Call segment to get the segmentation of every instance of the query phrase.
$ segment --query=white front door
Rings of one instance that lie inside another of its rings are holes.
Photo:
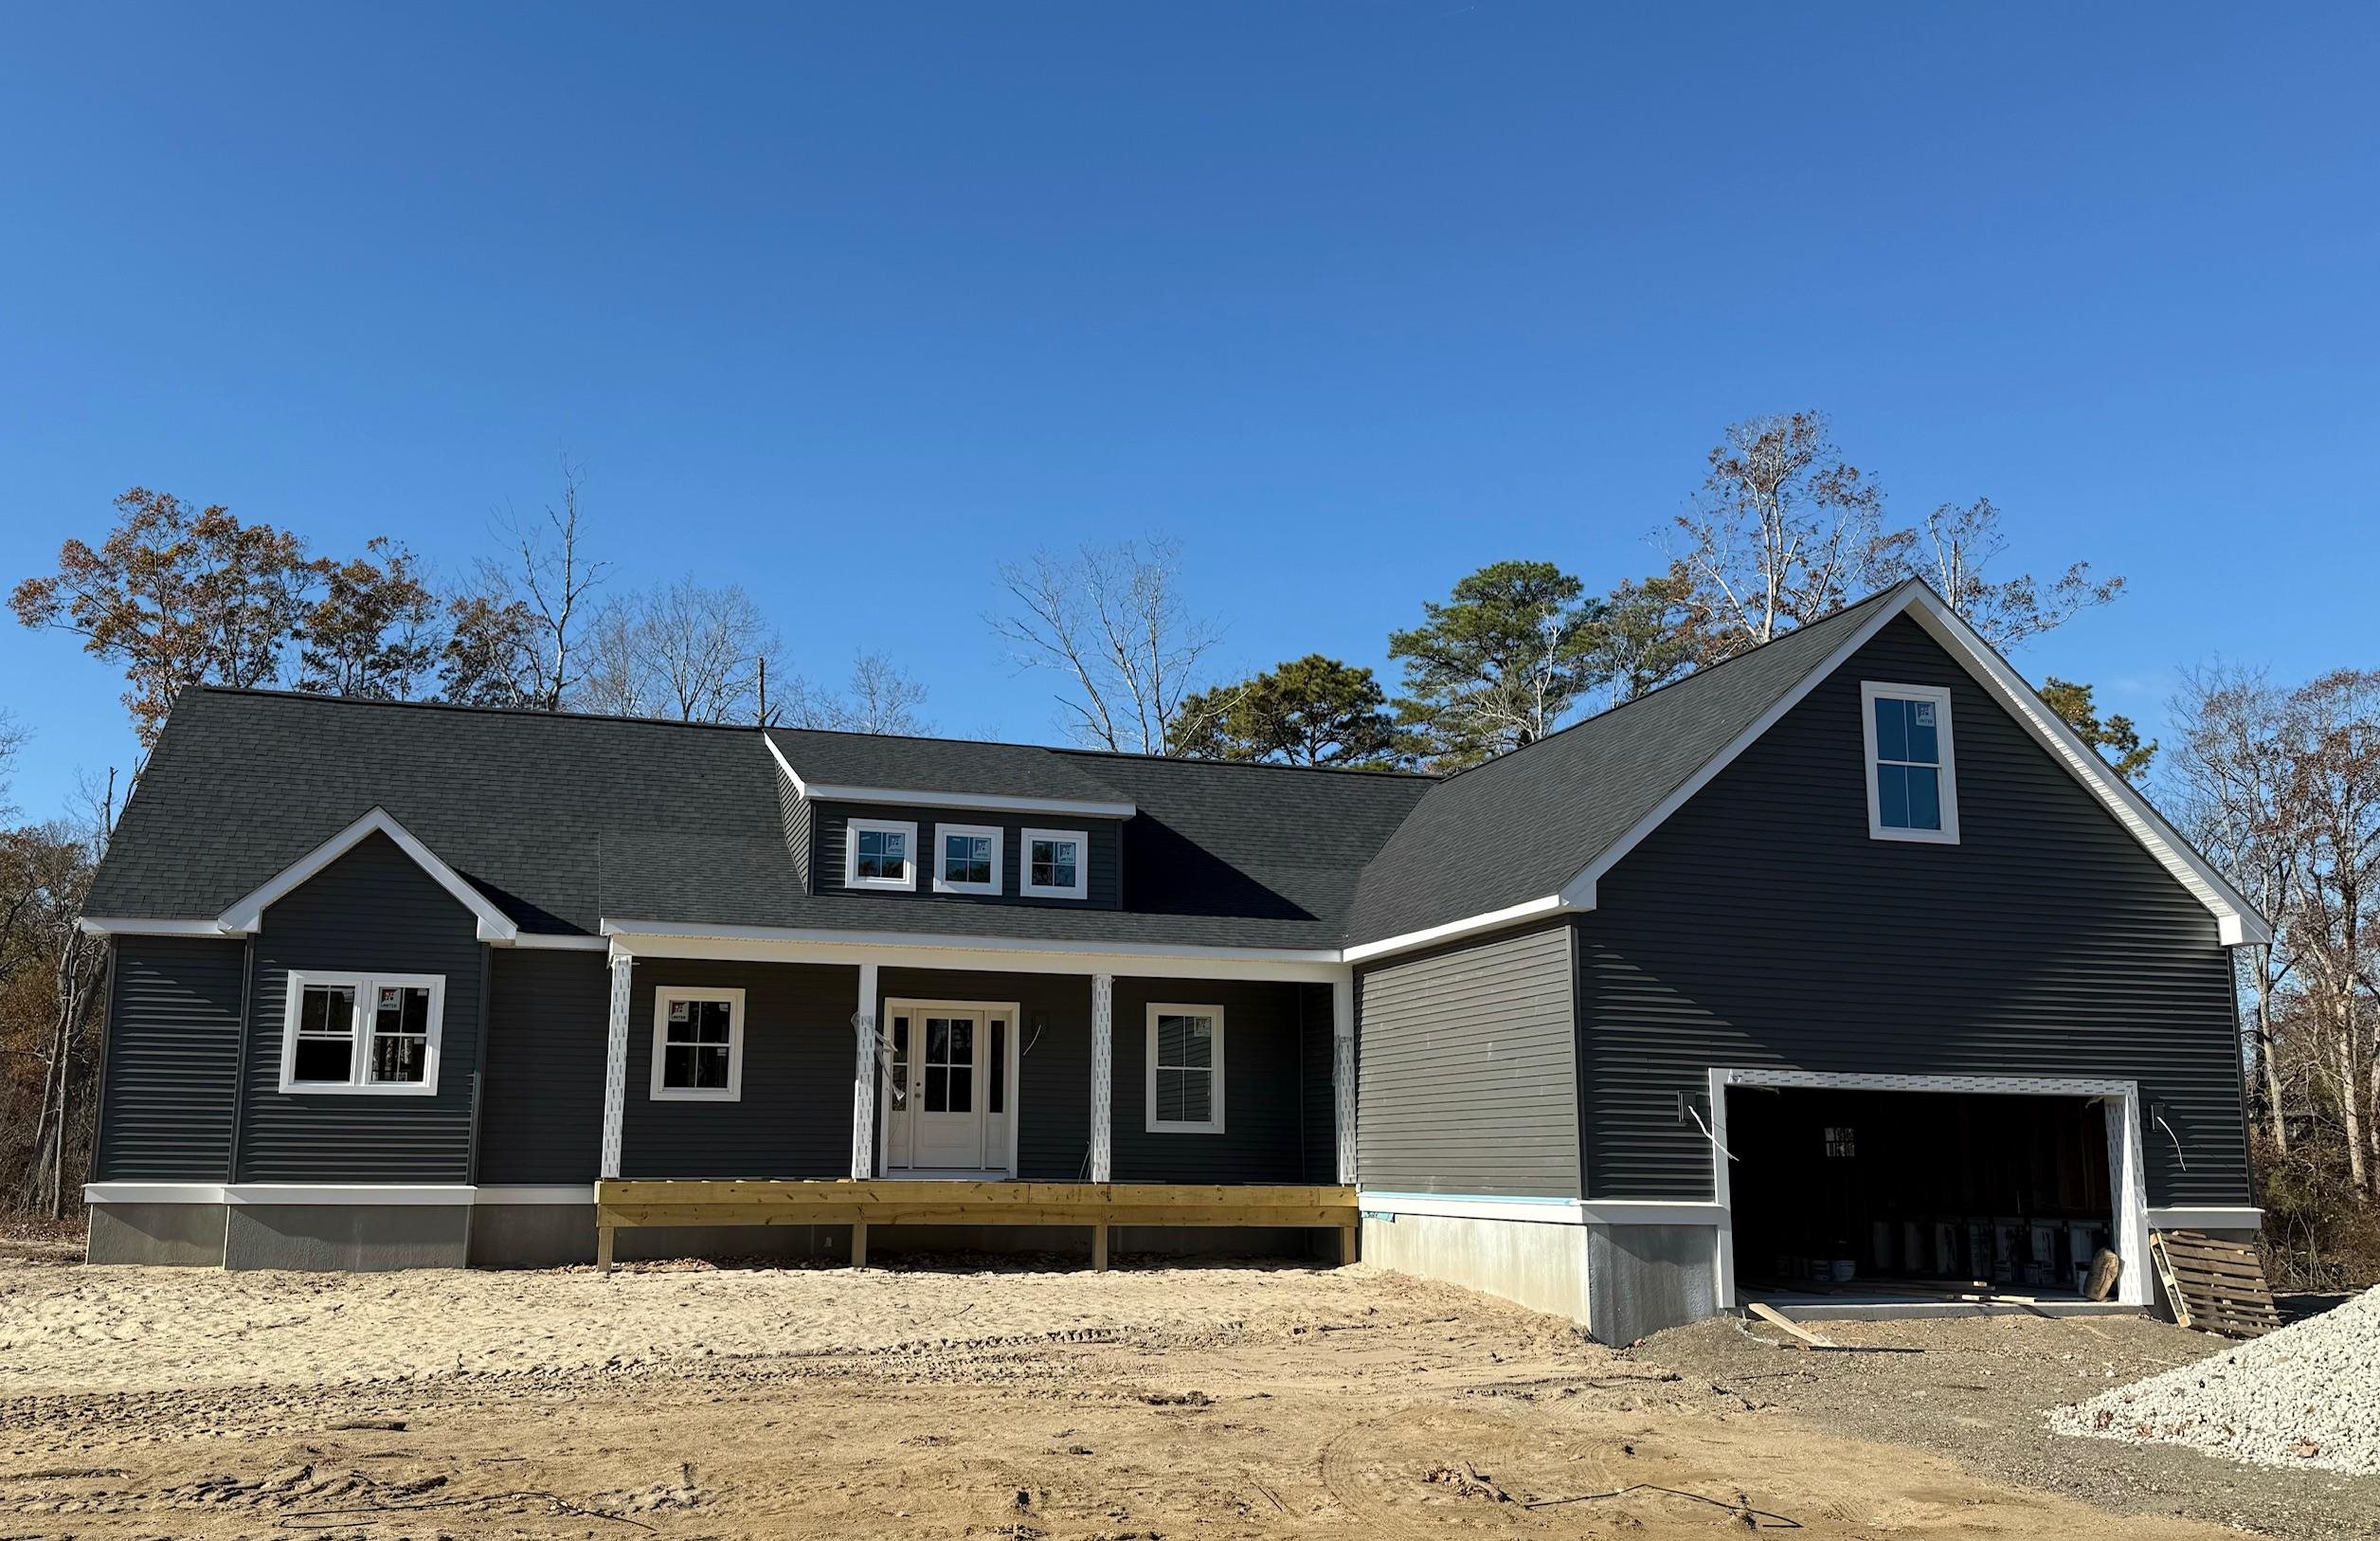
[[[1007,1172],[1012,1162],[1009,1103],[1014,1067],[1013,1007],[958,1003],[896,1002],[890,1005],[892,1052],[886,1077],[886,1170]]]

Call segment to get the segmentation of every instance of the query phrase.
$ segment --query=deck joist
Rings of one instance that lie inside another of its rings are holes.
[[[1203,1185],[1051,1183],[940,1179],[859,1181],[663,1181],[604,1179],[596,1185],[599,1263],[608,1271],[617,1229],[653,1226],[849,1225],[853,1231],[852,1262],[865,1265],[868,1227],[897,1224],[1084,1226],[1091,1230],[1093,1267],[1106,1267],[1109,1227],[1118,1225],[1330,1228],[1340,1231],[1342,1260],[1351,1260],[1359,1213],[1354,1187],[1338,1185]]]

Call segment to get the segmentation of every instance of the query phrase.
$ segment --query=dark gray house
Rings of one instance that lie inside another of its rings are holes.
[[[1607,1340],[1737,1303],[1740,1280],[1982,1278],[2054,1294],[2101,1242],[2122,1255],[2125,1299],[2146,1302],[2150,1227],[2253,1228],[2228,949],[2264,934],[2253,911],[1922,585],[1909,584],[1469,772],[1444,779],[1189,762],[1051,749],[192,690],[177,705],[98,880],[86,924],[114,941],[101,1127],[92,1185],[92,1260],[279,1267],[539,1261],[591,1256],[599,1178],[927,1178],[1140,1184],[1356,1184],[1366,1257],[1578,1317]]]

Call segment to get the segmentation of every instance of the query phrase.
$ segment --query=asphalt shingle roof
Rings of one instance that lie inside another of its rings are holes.
[[[209,919],[378,805],[532,932],[595,934],[602,920],[975,934],[1004,939],[1315,950],[1377,940],[1552,895],[1813,670],[1898,589],[1477,769],[1448,779],[1223,764],[967,741],[766,730],[805,783],[1134,803],[1140,813],[1125,825],[1126,910],[915,902],[912,895],[805,893],[784,840],[776,765],[757,729],[203,688],[185,691],[124,815],[86,908],[93,916]]]

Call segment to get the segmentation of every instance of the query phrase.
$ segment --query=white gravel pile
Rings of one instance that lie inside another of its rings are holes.
[[[2139,1381],[2049,1414],[2054,1432],[2145,1443],[2177,1443],[2260,1464],[2318,1468],[2348,1473],[2380,1474],[2380,1287],[2322,1314],[2234,1347],[2200,1362]]]

